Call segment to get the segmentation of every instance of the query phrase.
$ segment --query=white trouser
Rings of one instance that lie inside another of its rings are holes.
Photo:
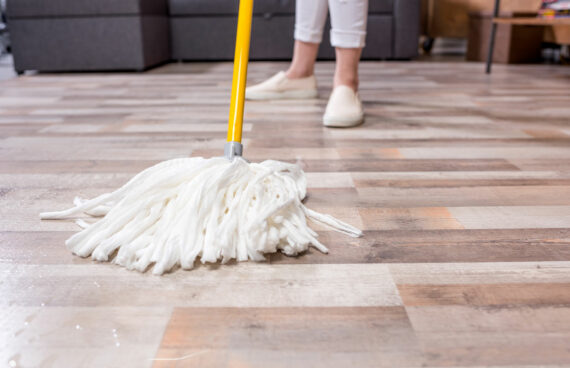
[[[330,42],[333,47],[348,48],[362,48],[365,44],[366,29],[368,6],[368,0],[296,0],[295,32],[294,37],[296,40],[313,43],[320,43],[322,39],[323,30],[327,15],[327,11],[330,10],[330,15],[332,28],[330,34]]]

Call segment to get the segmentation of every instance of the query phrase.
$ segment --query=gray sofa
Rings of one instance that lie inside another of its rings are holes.
[[[233,58],[239,0],[8,0],[7,11],[16,71],[20,73],[26,70],[51,71],[77,71],[142,70],[170,60],[229,60]],[[363,52],[363,59],[409,59],[417,55],[419,27],[420,0],[370,0],[368,24],[367,45]],[[251,60],[286,60],[292,56],[294,23],[295,0],[255,0],[254,5],[254,19],[252,29]],[[319,59],[332,59],[335,51],[329,45],[329,25],[327,21],[324,39],[319,52]]]
[[[231,60],[233,57],[238,6],[238,0],[169,0],[172,48],[172,57],[176,60]],[[420,0],[370,0],[366,45],[362,57],[366,59],[410,59],[417,55],[420,20]],[[256,60],[290,59],[292,53],[293,43],[295,0],[259,0],[254,3],[254,14],[250,58]],[[330,25],[328,20],[319,53],[319,59],[334,59],[334,51],[329,44],[329,33]]]
[[[131,70],[143,70],[154,65],[170,60],[170,51],[168,5],[166,0],[9,0],[7,4],[7,14],[16,71],[20,73],[26,70],[53,71]]]

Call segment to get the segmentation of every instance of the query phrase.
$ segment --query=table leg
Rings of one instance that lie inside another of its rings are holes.
[[[494,50],[495,38],[496,37],[497,25],[494,21],[494,18],[497,18],[499,14],[500,4],[500,0],[495,0],[492,25],[487,58],[486,69],[486,73],[489,74],[491,73],[491,69]]]

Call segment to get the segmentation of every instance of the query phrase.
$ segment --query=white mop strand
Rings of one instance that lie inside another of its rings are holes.
[[[41,219],[60,219],[79,216],[84,213],[94,217],[104,216],[91,225],[80,219],[76,221],[83,229],[65,242],[73,253],[83,257],[91,256],[97,261],[107,261],[115,251],[114,263],[143,272],[154,263],[153,273],[161,274],[178,265],[185,269],[191,269],[197,257],[202,263],[220,260],[224,263],[232,259],[262,261],[265,254],[279,251],[291,256],[304,252],[311,245],[325,253],[328,249],[317,240],[317,234],[307,225],[306,217],[353,237],[363,236],[360,230],[331,216],[308,209],[301,202],[306,194],[306,177],[297,165],[270,160],[259,163],[250,163],[240,158],[230,161],[221,157],[212,159],[196,158],[183,158],[166,161],[144,170],[119,189],[90,200],[74,199],[75,207],[63,211],[41,213]]]

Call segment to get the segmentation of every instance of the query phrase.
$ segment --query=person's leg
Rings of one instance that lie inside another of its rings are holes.
[[[368,4],[368,0],[329,0],[329,7],[331,18],[331,45],[335,47],[336,55],[336,66],[334,80],[334,86],[346,85],[356,91],[358,88],[358,65],[362,49],[365,44]]]
[[[303,78],[311,76],[314,74],[314,66],[319,46],[319,43],[313,43],[296,40],[295,41],[293,56],[290,66],[286,72],[286,76],[291,79]]]
[[[345,48],[335,47],[336,63],[333,86],[336,87],[342,85],[348,86],[357,92],[359,83],[358,72],[358,66],[362,49],[360,48]]]
[[[365,41],[368,4],[368,0],[329,0],[329,9],[331,17],[331,44],[335,47],[336,55],[336,65],[334,79],[334,87],[328,102],[323,119],[323,125],[333,127],[349,127],[361,124],[364,120],[364,113],[358,92],[358,66],[361,53]]]
[[[294,53],[290,67],[286,72],[281,71],[263,82],[246,87],[246,99],[253,100],[284,99],[299,99],[314,98],[318,95],[316,79],[314,75],[314,66],[328,11],[328,0],[296,0],[295,31],[295,42]]]
[[[290,66],[286,73],[287,77],[292,79],[310,77],[314,72],[314,66],[319,46],[322,39],[323,30],[328,10],[328,0],[296,0],[295,25],[295,34],[294,32],[295,43],[292,61]]]

